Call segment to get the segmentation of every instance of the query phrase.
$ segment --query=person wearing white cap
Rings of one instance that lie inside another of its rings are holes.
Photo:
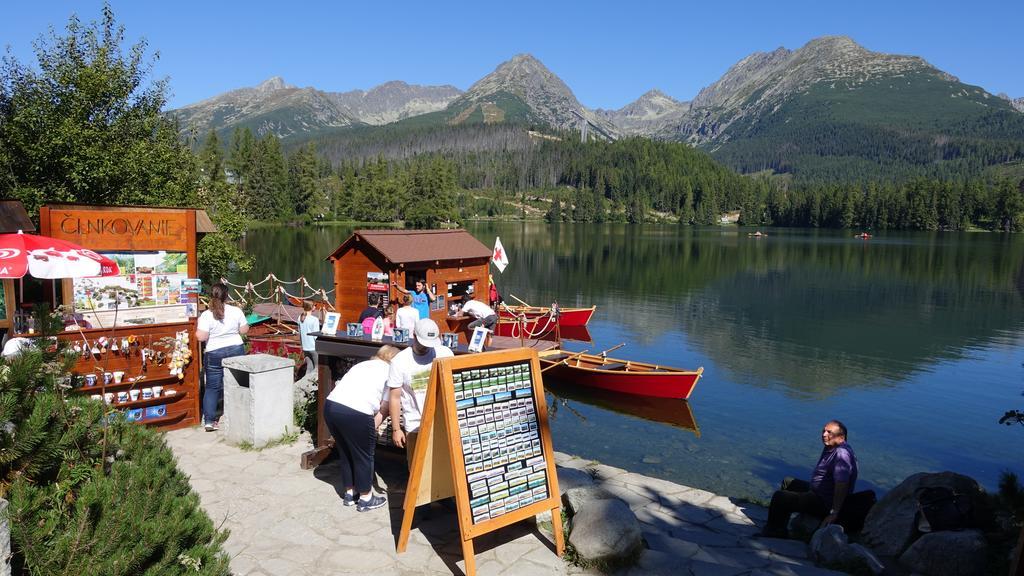
[[[406,453],[411,457],[415,434],[419,429],[422,409],[425,402],[426,390],[433,361],[437,358],[450,357],[454,355],[452,351],[441,344],[440,332],[436,323],[427,317],[417,321],[414,328],[412,345],[398,353],[391,361],[388,379],[390,414],[392,418],[392,438],[396,446],[405,448],[407,440],[406,434],[410,434],[408,440],[410,445]],[[400,414],[404,425],[400,426],[398,420]]]

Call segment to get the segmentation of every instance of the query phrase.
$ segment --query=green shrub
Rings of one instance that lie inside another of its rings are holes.
[[[122,575],[229,574],[228,558],[220,548],[228,533],[216,529],[180,471],[161,434],[145,427],[124,422],[119,412],[104,404],[70,392],[65,361],[72,361],[58,351],[35,348],[0,364],[0,496],[9,500],[13,574]]]

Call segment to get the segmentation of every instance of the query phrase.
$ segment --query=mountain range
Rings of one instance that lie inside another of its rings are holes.
[[[584,118],[591,133],[607,140],[630,135],[685,142],[705,149],[718,159],[743,172],[854,173],[905,164],[925,167],[956,159],[956,149],[982,147],[995,160],[1024,153],[1024,98],[997,97],[977,86],[968,85],[918,57],[872,52],[845,36],[820,37],[795,50],[783,48],[747,55],[689,101],[678,100],[653,89],[619,110],[590,110],[580,103],[569,87],[532,55],[520,53],[462,92],[453,86],[417,86],[395,81],[363,91],[336,93],[292,86],[276,76],[253,88],[237,89],[171,112],[184,126],[200,135],[212,129],[225,135],[236,127],[249,127],[258,134],[272,133],[295,141],[374,126],[415,127],[509,124],[552,133],[582,128]]]

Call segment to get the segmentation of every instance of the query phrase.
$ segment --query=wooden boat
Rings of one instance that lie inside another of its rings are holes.
[[[290,295],[285,295],[290,305],[302,308],[304,300],[313,303],[313,310],[320,311],[333,311],[333,306],[329,303],[323,300],[315,299],[312,296],[304,299]]]
[[[517,338],[521,336],[535,339],[556,341],[560,338],[585,342],[593,342],[588,327],[584,325],[577,326],[557,325],[557,331],[555,322],[551,321],[549,316],[545,316],[538,319],[527,321],[524,326],[509,318],[500,318],[495,330],[495,335]]]
[[[866,240],[867,239],[871,239],[872,235],[865,232],[861,232],[863,233],[854,236],[854,238]]]
[[[551,314],[551,307],[502,305],[499,312],[501,319],[514,319],[524,314],[528,322],[532,321],[542,324]],[[586,326],[596,309],[596,305],[588,308],[577,308],[559,307],[559,326]]]
[[[539,359],[546,376],[568,383],[635,395],[668,398],[688,399],[702,373],[703,368],[691,371],[670,367],[618,359],[589,354],[575,354],[561,350],[550,350],[539,353]]]
[[[663,424],[689,431],[700,437],[701,432],[689,401],[681,399],[670,399],[619,393],[595,388],[583,388],[565,384],[556,380],[547,379],[544,388],[558,400],[572,400],[625,415]],[[554,413],[558,404],[554,402],[549,408],[549,413]]]
[[[766,237],[769,235],[767,233],[763,233],[759,231],[758,231],[754,233],[748,233],[747,235],[748,237],[757,238],[761,238]]]

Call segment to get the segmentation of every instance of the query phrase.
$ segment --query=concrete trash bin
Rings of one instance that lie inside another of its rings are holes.
[[[293,389],[294,360],[266,354],[252,354],[224,359],[224,413],[226,417],[226,438],[229,443],[236,444],[248,443],[255,447],[261,447],[295,430],[293,408],[294,404]]]

